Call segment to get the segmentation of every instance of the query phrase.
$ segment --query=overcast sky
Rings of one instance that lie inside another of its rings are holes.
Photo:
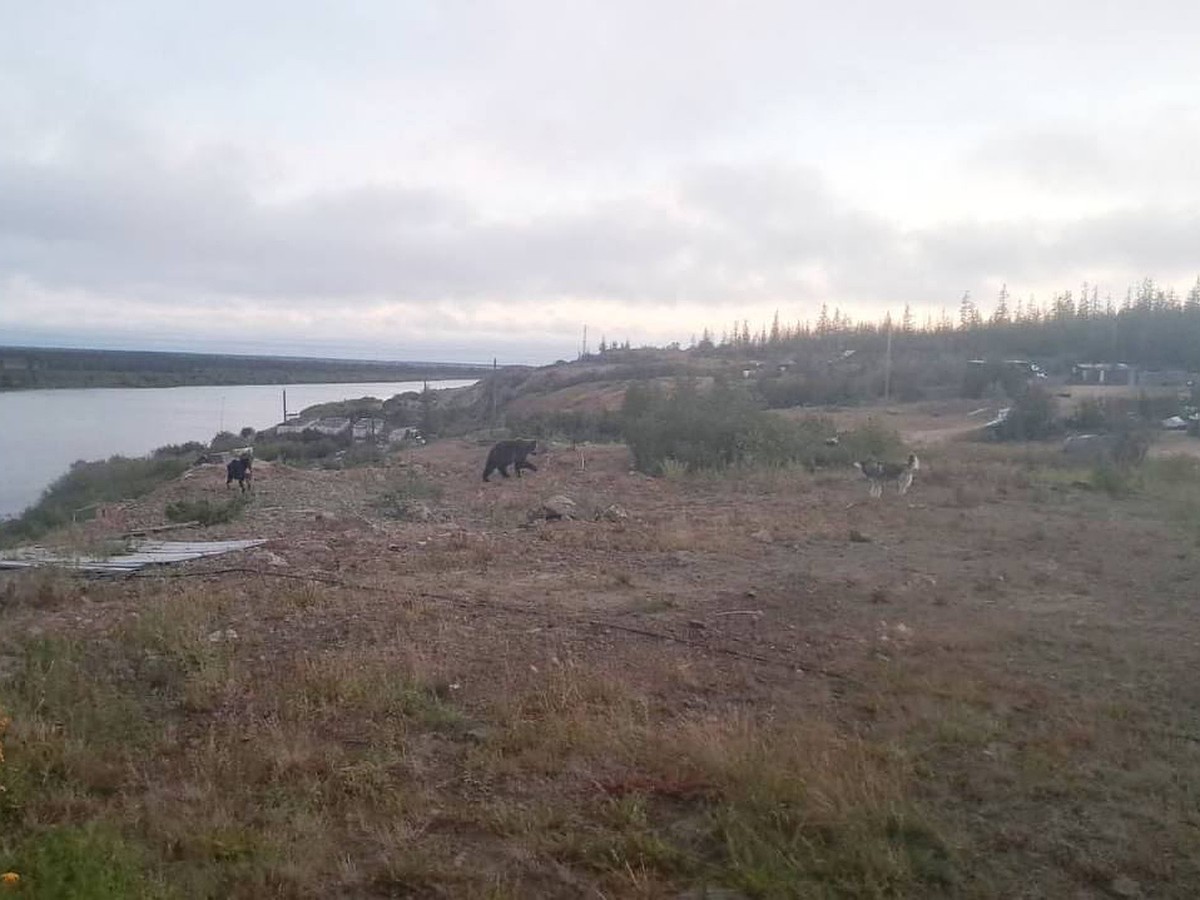
[[[1003,282],[1016,296],[1044,298],[1087,280],[1117,297],[1146,275],[1185,292],[1200,272],[1200,3],[1081,0],[826,3],[683,0],[347,2],[61,2],[5,4],[0,40],[0,342],[450,360],[550,361],[575,355],[585,322],[592,338],[684,343],[706,326],[813,319],[824,301],[858,318],[955,308],[966,289],[987,309]]]

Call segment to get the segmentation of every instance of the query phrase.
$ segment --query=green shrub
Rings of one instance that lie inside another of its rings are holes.
[[[622,415],[625,437],[639,471],[662,475],[669,459],[673,470],[717,470],[736,465],[775,466],[800,463],[811,467],[846,464],[857,458],[885,455],[900,446],[897,437],[874,424],[842,437],[836,445],[826,443],[835,432],[830,422],[817,417],[795,421],[758,409],[743,385],[717,382],[707,394],[698,391],[694,382],[681,380],[671,395],[641,383],[629,386]]]
[[[1081,432],[1092,433],[1106,431],[1109,425],[1109,419],[1104,405],[1100,400],[1093,398],[1084,398],[1077,407],[1074,414],[1068,421],[1068,426]]]
[[[422,473],[414,469],[407,469],[402,477],[392,482],[387,489],[375,500],[374,505],[384,516],[404,520],[415,518],[414,511],[419,503],[439,500],[444,492],[442,485],[430,479]]]
[[[300,414],[300,419],[305,422],[312,419],[337,417],[352,418],[367,415],[379,416],[384,408],[384,402],[377,398],[369,397],[328,402],[314,405],[304,408]]]
[[[1103,491],[1113,497],[1120,497],[1129,494],[1133,488],[1133,483],[1129,470],[1111,463],[1105,463],[1095,467],[1091,474],[1090,483],[1093,488]]]
[[[1117,438],[1112,450],[1113,461],[1118,466],[1126,468],[1141,464],[1146,457],[1151,441],[1150,434],[1145,429],[1134,427],[1119,431]]]
[[[174,444],[166,445],[155,450],[153,454],[154,458],[168,458],[172,457],[191,458],[204,453],[207,448],[203,443],[196,441],[190,441],[182,444]]]
[[[310,462],[332,456],[338,452],[351,446],[351,441],[349,435],[335,437],[306,432],[299,435],[283,437],[276,436],[272,439],[254,442],[254,454],[257,459],[268,461]]]
[[[342,460],[342,466],[347,467],[365,466],[377,464],[386,459],[386,450],[377,444],[365,442],[355,444],[346,450]]]
[[[0,544],[34,539],[52,530],[77,520],[90,518],[96,505],[143,496],[158,486],[181,475],[190,466],[187,458],[157,453],[147,458],[130,458],[115,455],[106,461],[76,461],[68,472],[50,485],[43,493],[38,503],[23,512],[18,518],[0,524]]]
[[[229,431],[221,431],[214,436],[209,445],[210,450],[216,452],[223,452],[244,447],[246,444],[245,439]]]
[[[995,428],[994,434],[998,440],[1011,441],[1038,440],[1050,437],[1058,431],[1053,397],[1042,386],[1030,385],[1014,402],[1006,419]]]
[[[214,503],[207,499],[195,500],[180,500],[166,504],[165,513],[168,520],[175,523],[196,522],[203,526],[231,522],[244,508],[248,502],[248,497],[241,495],[227,501]]]
[[[884,426],[872,418],[864,425],[858,428],[841,434],[837,445],[831,446],[822,445],[815,450],[814,461],[816,466],[852,465],[856,461],[876,459],[902,459],[907,452],[897,432]]]
[[[701,469],[719,469],[741,462],[752,449],[752,432],[765,416],[746,397],[723,384],[715,385],[711,392],[701,395],[692,379],[680,379],[668,397],[647,386],[635,385],[627,389],[623,428],[625,439],[633,454],[636,468],[647,473],[661,474],[664,460],[671,459],[693,471]]]

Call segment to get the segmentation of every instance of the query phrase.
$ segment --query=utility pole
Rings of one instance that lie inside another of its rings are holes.
[[[489,418],[489,425],[494,426],[496,418],[496,379],[498,368],[498,360],[494,356],[493,363],[493,376],[489,384],[490,413]]]
[[[587,354],[587,325],[584,323],[580,358],[583,359]]]
[[[892,351],[893,329],[892,321],[889,313],[887,317],[887,336],[885,366],[885,373],[884,396],[885,405],[890,402],[890,387],[892,363]]]

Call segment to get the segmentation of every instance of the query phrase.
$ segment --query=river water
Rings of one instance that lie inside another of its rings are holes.
[[[17,514],[38,500],[43,490],[78,460],[105,459],[113,455],[140,456],[166,444],[210,440],[219,430],[237,432],[246,425],[259,429],[279,423],[282,417],[282,392],[286,389],[288,410],[293,412],[318,403],[370,396],[385,399],[402,392],[423,389],[424,382],[357,383],[175,387],[171,388],[69,389],[0,392],[0,518]],[[450,388],[472,384],[473,380],[429,381],[430,388]]]

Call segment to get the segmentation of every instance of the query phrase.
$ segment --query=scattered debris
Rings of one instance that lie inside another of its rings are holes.
[[[629,518],[627,511],[622,507],[616,504],[611,504],[603,510],[597,513],[596,519],[614,522],[623,521]]]
[[[986,423],[982,428],[989,429],[997,428],[1001,425],[1006,422],[1012,411],[1011,407],[1000,408],[994,418]]]
[[[551,520],[572,520],[578,518],[578,507],[574,500],[564,495],[556,495],[544,501],[540,509],[530,513],[530,520],[540,519]]]
[[[289,561],[280,555],[269,550],[262,550],[258,555],[266,564],[275,567],[289,567]]]
[[[428,504],[420,500],[405,500],[397,505],[397,518],[418,522],[428,522],[434,518],[433,510]]]
[[[914,636],[914,630],[902,622],[891,625],[886,621],[880,621],[879,626],[878,638],[881,643],[907,644]]]

